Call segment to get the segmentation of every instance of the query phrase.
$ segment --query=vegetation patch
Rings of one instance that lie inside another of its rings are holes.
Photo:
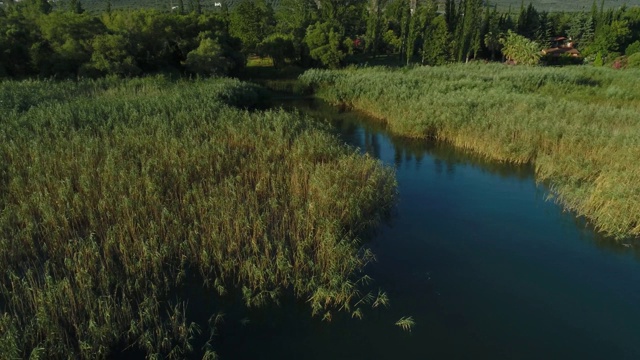
[[[63,82],[32,81],[0,83],[0,98],[3,114],[0,123],[0,353],[7,358],[105,358],[118,349],[129,347],[145,352],[148,357],[183,358],[201,349],[193,349],[193,339],[201,330],[186,316],[187,300],[175,297],[175,290],[194,277],[204,279],[203,286],[220,294],[239,292],[248,307],[276,300],[285,291],[293,291],[298,298],[308,301],[312,312],[330,319],[331,311],[344,311],[361,316],[362,307],[386,302],[386,296],[360,293],[364,278],[360,271],[373,255],[359,243],[358,235],[378,220],[395,198],[394,172],[371,158],[345,146],[309,120],[282,111],[252,112],[231,107],[229,103],[251,106],[260,98],[255,86],[233,80],[170,81],[159,77],[128,80],[109,78],[97,81]],[[218,322],[220,307],[211,303],[211,326]],[[203,350],[205,358],[214,356],[215,338]]]
[[[615,237],[640,236],[640,170],[636,160],[640,158],[640,92],[634,81],[640,74],[633,70],[618,71],[610,69],[587,67],[558,68],[512,67],[496,64],[469,64],[396,70],[384,68],[368,68],[342,71],[310,70],[301,76],[302,82],[315,88],[319,96],[333,103],[346,105],[365,111],[386,122],[391,131],[410,137],[444,140],[500,161],[535,164],[538,181],[548,182],[560,201],[569,209],[589,218],[600,231]]]

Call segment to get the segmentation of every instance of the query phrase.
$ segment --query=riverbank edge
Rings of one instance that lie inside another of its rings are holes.
[[[491,160],[516,164],[530,164],[534,169],[534,178],[536,182],[546,185],[551,193],[548,199],[553,200],[561,206],[564,210],[572,213],[577,217],[582,217],[586,220],[588,225],[598,232],[614,241],[632,240],[640,241],[640,223],[636,220],[636,225],[616,231],[609,230],[605,223],[595,216],[597,209],[589,207],[581,198],[563,190],[568,185],[563,185],[555,178],[540,178],[541,166],[536,161],[535,157],[525,160],[499,156],[478,146],[473,146],[474,141],[461,132],[453,134],[443,134],[438,128],[430,129],[424,134],[418,135],[400,131],[393,125],[396,119],[391,118],[382,114],[370,105],[370,101],[354,98],[337,100],[330,96],[329,86],[324,85],[318,87],[313,90],[314,97],[335,106],[364,113],[370,118],[386,125],[389,132],[395,135],[416,140],[428,140],[441,141],[463,150],[472,152]]]

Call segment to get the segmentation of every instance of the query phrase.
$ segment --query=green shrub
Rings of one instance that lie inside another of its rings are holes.
[[[626,48],[625,53],[626,56],[630,56],[632,55],[640,52],[640,40],[638,40],[632,43]]]
[[[627,68],[636,69],[640,69],[640,52],[630,55],[627,59]]]

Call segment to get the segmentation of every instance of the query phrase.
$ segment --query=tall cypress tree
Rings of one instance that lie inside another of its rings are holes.
[[[457,52],[456,57],[458,61],[468,61],[472,53],[477,54],[481,44],[480,39],[481,15],[482,0],[466,0],[460,5],[464,12],[461,12],[460,22],[456,30],[456,42]]]
[[[400,21],[400,33],[401,45],[400,58],[405,60],[407,53],[407,48],[409,33],[411,18],[410,7],[408,1],[402,1],[400,7],[401,20]]]
[[[448,27],[445,16],[437,16],[430,21],[425,30],[424,40],[422,50],[422,64],[427,65],[442,65],[446,63],[448,59],[448,53],[450,44],[451,36],[448,30]]]
[[[366,38],[367,39],[366,46],[366,51],[372,54],[376,55],[378,51],[379,44],[382,34],[382,7],[380,4],[380,0],[369,0],[368,13],[367,17]]]
[[[84,10],[83,8],[80,0],[71,0],[69,3],[69,11],[78,14],[80,14],[84,12]]]
[[[457,20],[458,14],[457,16],[456,9],[455,0],[446,0],[445,5],[445,18],[449,33],[453,33],[454,32],[457,24]]]

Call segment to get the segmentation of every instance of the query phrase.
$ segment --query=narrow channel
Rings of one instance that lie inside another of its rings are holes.
[[[310,310],[303,304],[282,304],[275,308],[252,311],[241,328],[224,326],[216,340],[217,353],[224,359],[607,359],[639,359],[640,354],[640,243],[636,240],[616,241],[600,237],[584,222],[547,199],[549,194],[543,186],[536,184],[531,167],[507,165],[484,160],[445,145],[403,140],[389,135],[380,124],[356,112],[343,112],[317,100],[297,100],[282,103],[321,120],[330,120],[339,135],[346,141],[396,169],[399,186],[399,202],[393,217],[368,243],[379,260],[367,269],[377,285],[389,293],[391,308],[367,310],[363,320],[352,319],[345,314],[335,317],[329,323],[310,317]],[[410,333],[393,324],[402,316],[412,316],[417,323]]]

